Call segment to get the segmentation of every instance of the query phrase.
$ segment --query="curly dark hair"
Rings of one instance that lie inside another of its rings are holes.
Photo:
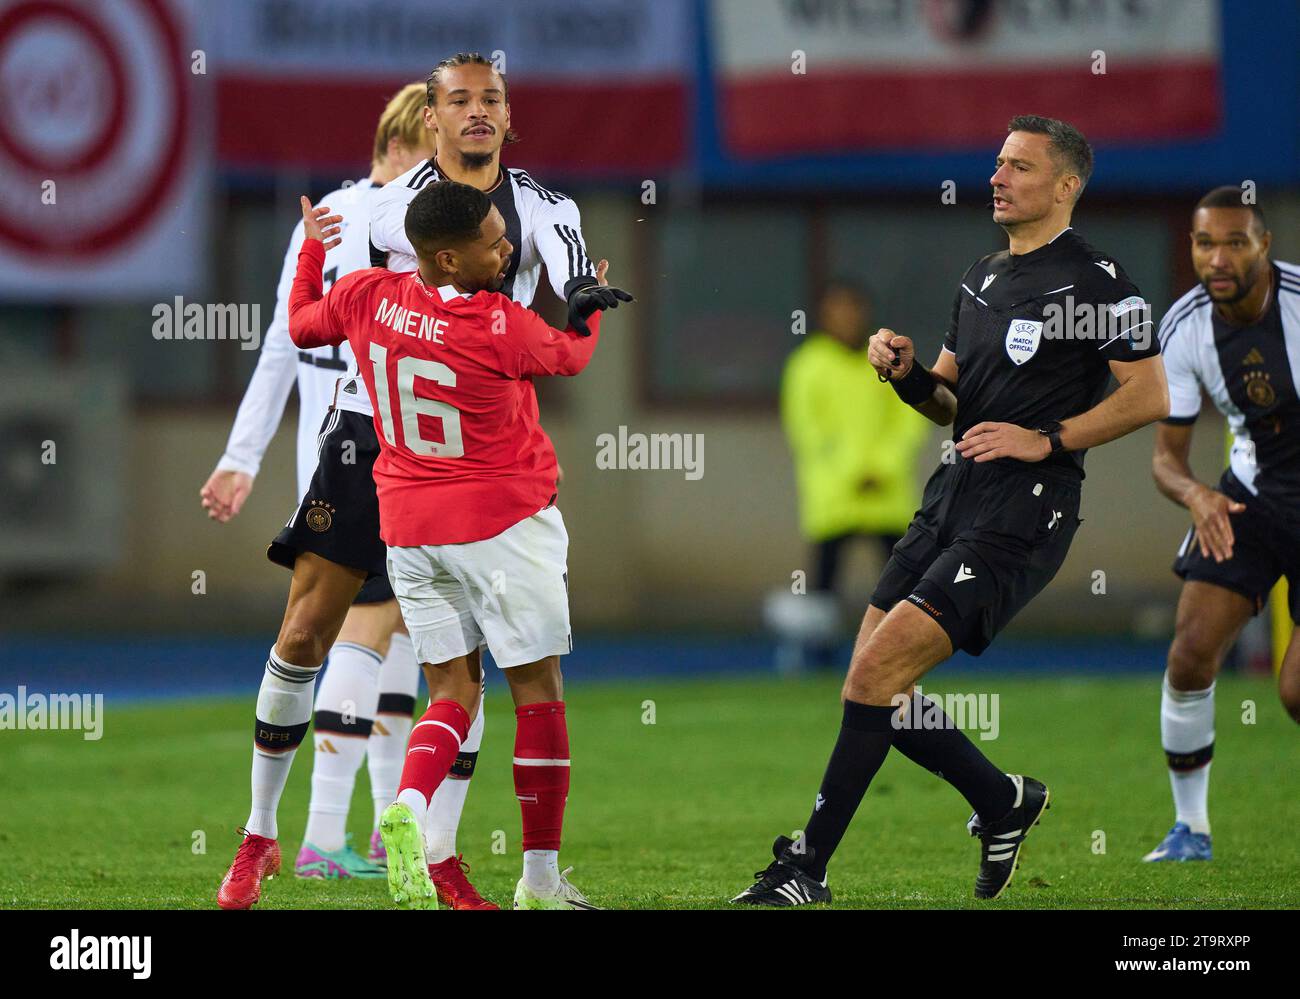
[[[430,107],[435,107],[437,86],[441,83],[441,70],[467,65],[482,65],[491,68],[501,79],[505,104],[509,107],[509,86],[506,74],[497,70],[494,63],[488,58],[477,52],[459,52],[441,61],[434,67],[426,81],[426,104]],[[512,128],[507,130],[503,143],[510,144],[520,141],[518,135]]]
[[[448,246],[472,241],[481,237],[481,225],[490,212],[492,204],[488,196],[477,188],[453,181],[445,180],[430,184],[420,191],[408,206],[404,226],[407,237],[419,255],[428,256]]]

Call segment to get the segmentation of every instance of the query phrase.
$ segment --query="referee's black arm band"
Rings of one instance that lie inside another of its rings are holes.
[[[915,359],[906,375],[901,378],[888,380],[890,385],[901,400],[912,407],[928,402],[935,390],[935,381],[929,369]]]

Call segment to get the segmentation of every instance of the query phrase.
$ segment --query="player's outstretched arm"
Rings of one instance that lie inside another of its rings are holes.
[[[610,287],[603,273],[609,268],[607,262],[593,266],[586,250],[579,211],[575,202],[561,195],[554,204],[543,203],[539,207],[540,216],[536,219],[535,242],[556,295],[566,302],[569,310],[568,327],[583,336],[589,335],[586,319],[593,311],[616,308],[620,302],[631,302],[633,297],[621,289]]]
[[[868,341],[868,358],[881,380],[889,382],[901,399],[940,427],[951,425],[956,417],[957,405],[955,393],[958,373],[954,352],[943,349],[933,368],[929,370],[915,361],[915,349],[911,339],[882,327]]]
[[[617,308],[620,302],[634,302],[633,296],[622,289],[610,286],[606,276],[608,269],[608,261],[603,259],[597,264],[595,282],[572,288],[567,299],[568,309],[568,328],[584,337],[592,335],[586,320],[594,313],[598,311]]]
[[[332,314],[330,296],[323,295],[323,265],[327,251],[340,243],[342,215],[330,215],[327,206],[313,208],[309,199],[303,195],[300,200],[303,215],[304,239],[291,292],[289,310],[289,335],[297,346],[306,348],[341,344],[346,338],[341,325]],[[334,287],[336,292],[345,284],[346,278]]]
[[[593,356],[599,337],[600,304],[592,299],[591,308],[582,318],[586,334],[574,328],[573,323],[564,331],[553,329],[535,312],[500,296],[505,322],[504,336],[491,338],[504,372],[511,377],[520,378],[542,375],[572,376],[581,372]],[[596,269],[600,288],[608,288],[606,277],[609,262],[601,260]],[[620,291],[616,301],[633,301],[632,296]]]

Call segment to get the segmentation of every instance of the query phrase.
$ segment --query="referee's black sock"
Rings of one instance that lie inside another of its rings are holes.
[[[803,841],[808,848],[808,855],[797,864],[818,881],[825,881],[827,864],[847,829],[872,779],[885,759],[896,733],[890,721],[896,709],[890,706],[880,707],[845,701],[842,726],[823,779],[814,810],[805,828]]]
[[[902,727],[895,733],[894,745],[909,759],[946,780],[962,794],[985,823],[995,822],[1009,812],[1015,800],[1015,788],[1009,777],[984,756],[938,704],[923,696],[914,696]]]

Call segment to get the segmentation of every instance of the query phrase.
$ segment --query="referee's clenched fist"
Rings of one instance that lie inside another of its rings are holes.
[[[911,368],[915,356],[914,345],[910,338],[895,333],[887,328],[880,328],[869,340],[868,359],[882,380],[889,380],[904,377]]]

